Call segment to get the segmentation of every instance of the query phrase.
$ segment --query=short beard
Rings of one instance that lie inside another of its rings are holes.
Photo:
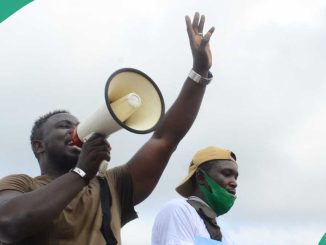
[[[49,159],[52,164],[56,164],[53,167],[62,172],[67,172],[74,167],[75,167],[78,161],[79,157],[79,155],[73,155],[65,154],[62,152],[48,152],[48,161]]]

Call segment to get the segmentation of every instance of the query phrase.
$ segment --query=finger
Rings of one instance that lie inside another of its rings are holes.
[[[92,159],[92,161],[89,161],[91,165],[92,163],[95,166],[94,164],[100,164],[104,161],[105,161],[109,162],[111,159],[110,155],[106,154],[99,154],[95,156]]]
[[[199,22],[198,29],[198,33],[203,33],[203,30],[205,22],[205,15],[202,15]]]
[[[210,31],[207,32],[203,38],[200,44],[199,48],[200,50],[204,50],[207,45],[209,42],[213,32],[214,32],[214,28],[211,28]]]
[[[111,151],[111,147],[110,146],[106,146],[106,151],[110,153]]]
[[[215,27],[211,27],[209,31],[207,32],[210,33],[212,35],[215,30]]]
[[[104,151],[99,151],[101,152],[96,152],[96,160],[100,162],[104,160],[109,161],[110,161],[111,157],[110,152]]]
[[[90,150],[95,149],[99,147],[102,147],[106,149],[111,149],[110,145],[109,145],[104,136],[100,135],[95,136],[97,137],[91,138],[84,143],[83,148],[86,148]]]
[[[187,32],[190,40],[191,39],[192,39],[194,35],[195,35],[192,27],[191,20],[189,16],[185,16],[186,25],[187,27]]]
[[[91,133],[90,136],[87,136],[86,142],[91,141],[91,142],[98,139],[99,138],[103,138],[105,137],[101,134],[97,133]]]
[[[210,29],[205,35],[203,38],[203,42],[206,43],[204,42],[208,43],[213,33],[214,33],[215,27],[214,27],[210,28]]]
[[[98,159],[100,161],[107,160],[105,161],[110,161],[111,157],[110,153],[108,152],[101,152],[103,153],[99,154]]]
[[[198,28],[199,18],[200,16],[198,12],[196,12],[194,16],[194,17],[193,21],[192,26],[196,34],[197,31],[198,33]]]
[[[104,140],[104,142],[108,148],[108,149],[110,152],[112,148],[110,144],[107,139],[106,137]]]
[[[104,160],[107,160],[109,162],[111,159],[111,155],[109,151],[106,155],[106,159]]]

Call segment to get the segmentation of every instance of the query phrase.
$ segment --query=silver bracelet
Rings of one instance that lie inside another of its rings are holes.
[[[213,76],[211,72],[209,71],[208,73],[208,77],[204,77],[199,74],[192,69],[191,69],[189,73],[188,77],[195,82],[201,85],[208,85],[211,81],[213,78]]]
[[[81,169],[77,167],[74,168],[69,171],[72,172],[80,176],[85,182],[87,184],[89,183],[89,179],[86,173]]]

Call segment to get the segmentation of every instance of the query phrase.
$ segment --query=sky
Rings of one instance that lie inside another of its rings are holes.
[[[178,196],[174,189],[186,174],[191,157],[198,150],[210,145],[215,145],[230,149],[237,155],[240,176],[238,180],[237,199],[231,211],[219,218],[219,223],[238,245],[316,245],[326,231],[326,197],[325,193],[326,153],[326,76],[324,71],[326,60],[326,0],[194,0],[180,1],[162,0],[116,1],[102,0],[36,1],[31,3],[0,24],[0,91],[1,131],[0,178],[13,173],[25,173],[35,177],[40,174],[37,162],[30,148],[29,137],[33,122],[42,114],[57,109],[67,109],[82,121],[104,103],[103,93],[106,81],[113,72],[124,67],[132,67],[143,71],[153,79],[161,90],[167,109],[173,103],[192,65],[192,59],[184,19],[185,14],[191,16],[197,11],[206,16],[206,31],[213,25],[216,29],[210,41],[213,58],[212,72],[215,78],[207,88],[200,112],[190,131],[179,145],[153,193],[142,203],[135,207],[140,218],[127,224],[122,230],[122,243],[128,245],[150,244],[151,228],[155,215],[164,203]],[[121,130],[108,138],[112,147],[110,168],[125,163],[150,136],[133,134],[127,131]]]

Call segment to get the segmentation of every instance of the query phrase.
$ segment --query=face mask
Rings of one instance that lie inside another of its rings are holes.
[[[203,170],[199,169],[199,170],[204,176],[207,183],[211,189],[211,191],[204,185],[199,185],[200,190],[202,193],[207,204],[214,210],[217,215],[217,216],[222,215],[229,211],[233,205],[236,198],[236,197],[227,191],[208,176]]]

